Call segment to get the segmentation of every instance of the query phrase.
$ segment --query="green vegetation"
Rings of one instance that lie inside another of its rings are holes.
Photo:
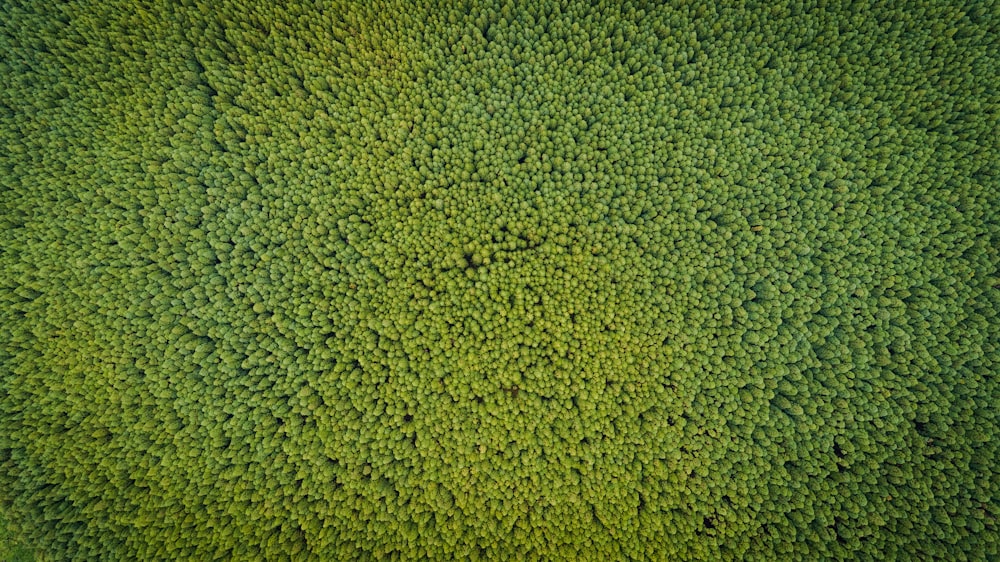
[[[999,558],[1000,179],[1000,5],[993,2],[666,2],[403,2],[103,1],[2,3],[0,26],[0,502],[18,539],[49,559],[437,560],[995,560]]]
[[[1,511],[0,514],[0,561],[7,562],[29,562],[33,559],[29,550],[22,545],[16,543],[7,528],[7,522]]]

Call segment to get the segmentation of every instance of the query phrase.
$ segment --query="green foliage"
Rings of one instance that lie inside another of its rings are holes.
[[[0,511],[0,561],[7,562],[30,562],[34,559],[28,549],[23,545],[16,542],[13,535],[8,528],[8,522]]]
[[[999,6],[992,2],[489,2],[102,2],[6,2],[0,26],[0,502],[23,540],[51,559],[381,560],[385,559],[716,560],[998,559],[1000,310]]]

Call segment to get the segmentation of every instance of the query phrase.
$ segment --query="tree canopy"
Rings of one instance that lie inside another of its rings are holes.
[[[989,1],[598,2],[104,1],[6,2],[0,10],[0,503],[14,534],[48,559],[238,560],[724,560],[995,559],[999,557],[998,374],[1000,370],[1000,5]]]

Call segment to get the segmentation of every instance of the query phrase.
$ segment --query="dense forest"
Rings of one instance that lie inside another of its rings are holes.
[[[997,560],[1000,555],[1000,430],[1000,3],[988,1],[556,1],[23,1],[0,1],[0,510],[8,543],[38,560]]]

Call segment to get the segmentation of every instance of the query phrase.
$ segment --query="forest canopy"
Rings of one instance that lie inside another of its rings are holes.
[[[1000,6],[993,1],[591,2],[579,1],[33,1],[0,2],[0,508],[14,536],[43,559],[232,560],[982,560],[999,558],[998,373],[1000,369]]]

